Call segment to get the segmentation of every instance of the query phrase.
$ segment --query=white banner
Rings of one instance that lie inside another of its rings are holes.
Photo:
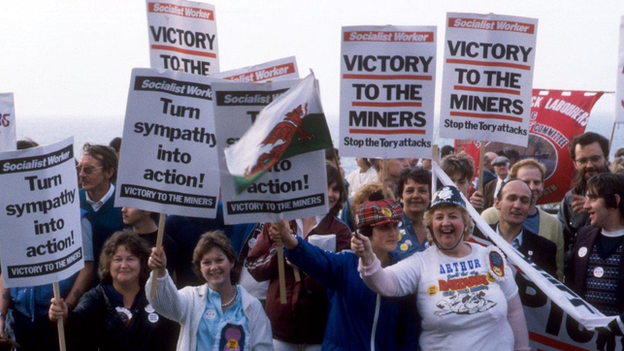
[[[217,159],[217,142],[214,130],[214,119],[210,78],[171,71],[133,68],[126,113],[116,190],[115,207],[133,207],[155,212],[187,216],[215,218],[219,189],[219,169]]]
[[[13,93],[0,93],[0,151],[7,151],[16,150],[16,131],[15,114]]]
[[[219,72],[218,41],[214,6],[206,3],[180,0],[164,0],[160,1],[146,0],[147,10],[148,32],[150,44],[150,64],[152,68],[160,68],[200,75],[208,75]]]
[[[293,56],[271,61],[256,65],[228,71],[214,74],[210,77],[224,79],[242,83],[249,83],[265,81],[271,81],[287,79],[299,79],[299,74],[297,69],[296,58]]]
[[[624,16],[621,16],[620,22],[619,33],[618,65],[617,78],[616,92],[615,101],[616,104],[614,118],[614,123],[624,123]]]
[[[537,27],[537,19],[489,14],[485,15],[458,13],[448,13],[446,33],[440,120],[440,137],[463,140],[497,141],[527,147],[528,135]]]
[[[3,283],[5,287],[33,286],[47,284],[66,279],[84,267],[76,170],[73,149],[73,137],[51,145],[23,150],[0,153],[0,218],[0,253],[2,260]]]
[[[347,156],[392,158],[403,157],[418,157],[431,158],[433,133],[436,57],[436,27],[412,26],[355,26],[342,28],[340,128],[340,155]]]
[[[503,251],[514,268],[520,296],[524,308],[532,349],[547,350],[573,350],[577,351],[586,350],[604,350],[600,345],[609,344],[614,347],[607,350],[622,350],[622,339],[611,333],[601,334],[593,330],[600,327],[607,328],[607,324],[612,323],[608,328],[617,331],[621,324],[619,318],[605,316],[563,284],[527,259],[492,229],[481,217],[465,197],[464,199],[469,212],[477,227],[487,236]],[[445,185],[454,185],[450,179],[434,161],[433,166],[434,175]],[[487,245],[490,243],[473,237],[474,241]]]

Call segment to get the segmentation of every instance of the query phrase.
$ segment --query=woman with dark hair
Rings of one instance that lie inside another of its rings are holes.
[[[399,224],[399,241],[396,249],[391,253],[398,261],[410,256],[414,253],[425,250],[428,246],[430,232],[424,221],[424,214],[430,204],[432,179],[430,172],[420,167],[413,167],[402,170],[395,191],[396,197],[402,205],[403,211],[402,221]]]
[[[272,350],[271,337],[271,325],[259,301],[253,297],[242,287],[236,284],[239,278],[238,273],[234,268],[236,261],[236,255],[227,237],[220,231],[212,231],[202,235],[193,253],[193,268],[195,273],[207,283],[201,286],[188,287],[178,290],[166,270],[166,256],[163,250],[159,255],[154,247],[149,260],[149,266],[153,271],[147,283],[146,293],[150,297],[152,281],[158,273],[156,295],[149,299],[155,311],[181,324],[181,331],[177,346],[177,351],[216,350],[246,350],[255,351]]]
[[[278,224],[267,222],[248,255],[246,265],[250,274],[258,281],[269,281],[266,302],[266,310],[273,327],[274,346],[276,350],[320,350],[326,323],[328,302],[325,289],[317,280],[302,273],[296,268],[288,265],[285,270],[287,304],[281,304],[280,300],[276,243],[269,237],[269,229]],[[332,165],[326,164],[328,184],[328,198],[329,212],[323,216],[303,218],[289,221],[287,231],[309,242],[322,242],[325,248],[334,252],[339,252],[349,247],[350,229],[335,216],[344,201],[342,183],[339,171]],[[300,279],[295,278],[300,274]]]
[[[361,234],[352,238],[352,249],[360,259],[358,270],[367,286],[383,296],[402,296],[416,292],[418,310],[422,320],[422,332],[419,343],[421,350],[472,350],[491,351],[530,350],[526,323],[516,284],[511,271],[502,253],[492,246],[487,248],[466,241],[472,233],[474,225],[458,189],[453,186],[444,186],[438,191],[425,215],[425,221],[432,231],[433,245],[424,251],[418,252],[396,264],[384,268],[380,259],[376,256],[369,239]]]
[[[346,251],[336,254],[316,247],[299,237],[291,236],[284,221],[279,227],[272,227],[269,233],[273,241],[284,243],[286,256],[289,261],[320,282],[327,288],[329,299],[329,315],[322,346],[323,350],[416,350],[418,345],[418,320],[413,296],[398,298],[379,297],[364,284],[357,271],[358,259],[352,252]],[[383,267],[396,263],[389,253],[396,248],[399,234],[397,226],[402,217],[401,207],[391,199],[384,199],[381,190],[370,193],[365,186],[357,195],[368,195],[368,201],[358,206],[357,221],[360,231],[371,240],[373,252],[380,258]]]
[[[175,340],[178,328],[175,323],[157,314],[147,301],[143,287],[149,275],[148,259],[150,250],[146,243],[136,234],[129,231],[121,231],[113,234],[104,244],[100,258],[98,272],[101,283],[83,295],[75,309],[70,310],[62,299],[58,302],[53,298],[49,311],[49,317],[52,322],[62,318],[67,320],[69,339],[79,339],[76,349],[123,350],[175,350]]]

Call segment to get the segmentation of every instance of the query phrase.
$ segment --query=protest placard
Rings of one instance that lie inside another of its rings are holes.
[[[263,204],[267,197],[263,187],[253,188],[251,192],[247,191],[236,196],[234,178],[227,169],[225,160],[224,149],[239,140],[252,125],[262,109],[293,86],[302,80],[293,79],[261,84],[243,83],[216,82],[212,84],[215,97],[214,103],[215,109],[215,127],[219,136],[218,143],[219,163],[221,170],[221,185],[224,220],[226,224],[233,224],[253,222],[263,222],[267,220],[265,212],[270,212]],[[290,184],[295,184],[307,174],[308,184],[314,181],[322,182],[324,178],[317,179],[310,177],[311,165],[315,165],[312,169],[312,173],[323,166],[324,158],[315,153],[310,160],[309,155],[297,156],[282,161],[275,165],[271,172],[266,173],[258,179],[258,184],[276,184],[281,181]],[[299,211],[306,208],[307,204],[302,201],[298,203],[287,200],[281,203],[275,203],[276,211],[278,207],[284,212]],[[315,191],[311,191],[311,195],[322,193],[324,188],[320,187]]]
[[[614,119],[614,123],[624,123],[624,16],[621,16],[620,22],[619,33],[618,65],[617,68],[617,80],[615,102],[616,103],[615,110]]]
[[[436,27],[410,26],[353,26],[342,28],[340,127],[340,148],[342,156],[350,156],[392,158],[397,157],[420,157],[431,158],[433,132],[436,54]]]
[[[5,287],[32,286],[53,283],[69,277],[84,267],[79,202],[77,194],[77,179],[73,149],[73,137],[47,146],[24,150],[4,152],[0,153],[0,246],[2,261],[3,283]]]
[[[171,71],[151,69],[133,69],[124,125],[123,142],[121,150],[115,202],[116,207],[128,206],[155,212],[188,216],[214,218],[216,214],[216,204],[219,191],[219,169],[217,159],[217,141],[214,129],[211,78]]]
[[[499,141],[522,146],[527,146],[531,96],[537,27],[536,19],[489,14],[485,15],[458,13],[448,13],[446,34],[440,120],[440,137],[467,140]]]
[[[0,151],[8,151],[16,149],[16,128],[15,119],[14,102],[13,93],[0,93]]]
[[[529,137],[529,142],[527,147],[520,146],[497,142],[485,143],[485,152],[498,152],[505,149],[512,149],[518,152],[520,159],[533,158],[537,160],[545,166],[544,191],[537,204],[547,204],[561,201],[568,190],[576,171],[569,152],[569,146],[573,137],[584,133],[594,105],[603,94],[602,92],[547,90],[534,89],[531,106]],[[480,142],[456,140],[455,145],[458,150],[462,150],[472,156],[478,167],[480,150],[477,144],[482,145]]]
[[[272,81],[286,79],[296,79],[300,77],[297,69],[296,58],[292,56],[284,58],[270,61],[260,64],[218,73],[212,75],[213,78],[219,78],[236,82],[245,83],[249,83],[265,81]]]
[[[265,84],[235,83],[216,83],[222,90],[219,96],[224,100],[215,102],[221,111],[238,111],[235,115],[242,116],[238,133],[247,130],[236,143],[224,151],[229,172],[222,185],[223,200],[228,202],[224,212],[229,214],[231,223],[276,221],[280,218],[293,219],[327,213],[327,185],[323,151],[312,151],[331,147],[331,140],[318,95],[318,87],[314,78],[311,74],[305,79],[298,82],[282,81]],[[225,98],[239,95],[246,106],[227,106]],[[217,122],[220,134],[230,125],[219,118]],[[263,104],[269,104],[259,113],[246,113],[261,108]],[[227,119],[232,118],[233,112],[227,112]],[[250,127],[252,115],[255,121]]]
[[[207,75],[219,72],[218,40],[214,6],[206,3],[180,0],[163,0],[159,1],[147,0],[147,17],[150,47],[150,64],[152,68],[160,68],[200,75]]]

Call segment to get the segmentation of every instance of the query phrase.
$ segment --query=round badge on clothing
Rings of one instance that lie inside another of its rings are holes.
[[[149,312],[148,319],[151,323],[155,323],[158,322],[159,318],[159,315],[155,313],[150,313]]]
[[[155,311],[151,304],[148,304],[144,309],[147,313],[151,313],[155,312]]]
[[[578,256],[581,257],[581,258],[586,256],[588,250],[587,247],[581,247],[578,252]]]
[[[404,243],[400,245],[400,250],[403,251],[407,251],[409,247],[407,244]]]
[[[216,316],[216,312],[215,310],[211,308],[212,309],[208,309],[205,314],[206,318],[210,319],[214,319]]]
[[[600,278],[603,277],[604,273],[604,269],[601,267],[596,267],[593,272],[593,273],[596,278]]]

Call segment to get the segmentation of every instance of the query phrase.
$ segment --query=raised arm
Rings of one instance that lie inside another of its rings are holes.
[[[351,240],[351,247],[355,254],[360,258],[358,270],[361,274],[363,280],[368,287],[375,292],[385,296],[396,296],[399,291],[399,287],[398,280],[394,272],[381,268],[381,263],[372,250],[372,245],[367,237],[355,232]]]

